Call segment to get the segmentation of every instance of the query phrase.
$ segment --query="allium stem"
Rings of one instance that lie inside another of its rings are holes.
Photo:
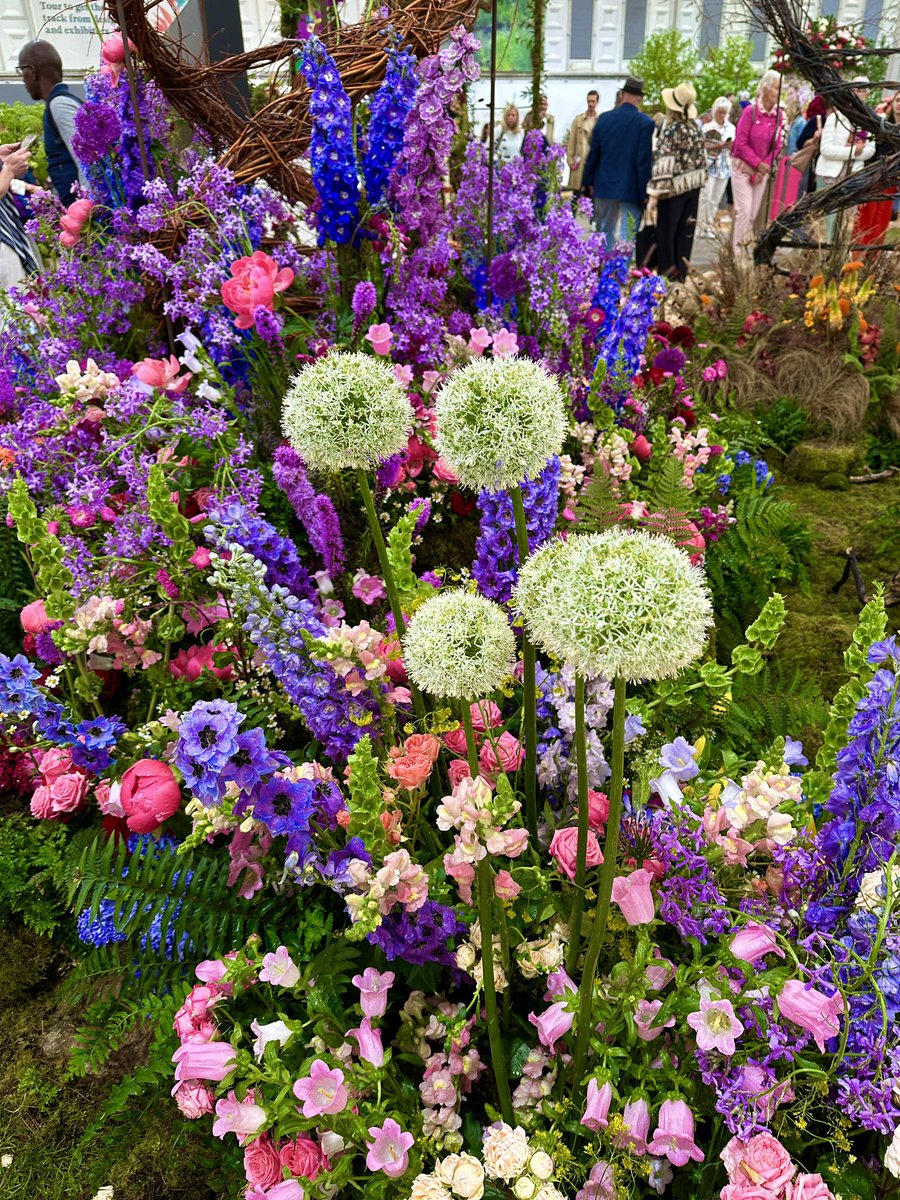
[[[507,1124],[514,1125],[510,1088],[504,1059],[498,1011],[494,972],[493,943],[493,872],[486,854],[480,861],[477,868],[479,917],[481,936],[483,982],[492,1067],[497,1088],[502,1118]]]
[[[609,809],[604,849],[604,859],[600,875],[597,904],[580,982],[577,1037],[574,1064],[574,1087],[579,1092],[584,1073],[593,1016],[593,983],[606,932],[612,888],[616,870],[623,795],[626,704],[626,680],[618,675],[614,681],[611,776],[608,791]]]
[[[387,553],[387,549],[375,507],[367,472],[360,469],[357,474],[370,528],[376,548],[394,620],[397,637],[402,638],[406,631],[406,627],[393,573]],[[422,723],[425,719],[425,709],[422,697],[415,685],[410,682],[410,687],[415,713]]]
[[[523,630],[524,737],[525,745],[525,808],[526,822],[532,847],[537,850],[537,722],[536,699],[536,651],[527,635]],[[526,519],[521,488],[517,486],[510,491],[513,508],[520,564],[525,562],[530,553]]]
[[[582,917],[584,902],[589,815],[585,707],[585,681],[583,675],[575,674],[575,740],[578,799],[578,831],[576,869],[573,898],[569,922],[569,948],[567,960],[567,970],[571,977],[576,967],[580,951]]]
[[[463,725],[465,733],[468,763],[471,777],[473,781],[478,778],[479,772],[478,751],[473,726],[469,701],[465,699],[461,703]]]

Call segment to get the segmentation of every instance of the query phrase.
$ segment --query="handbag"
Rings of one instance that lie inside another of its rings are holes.
[[[791,166],[802,174],[809,170],[818,150],[818,138],[812,136],[805,144],[790,157]],[[817,130],[821,131],[822,124],[821,117],[817,117]]]

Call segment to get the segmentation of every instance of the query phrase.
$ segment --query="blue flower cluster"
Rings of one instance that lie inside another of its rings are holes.
[[[224,549],[231,543],[237,543],[266,566],[266,578],[269,583],[281,585],[295,596],[311,599],[316,595],[316,590],[306,569],[300,561],[295,544],[290,539],[281,536],[269,522],[238,501],[233,501],[210,509],[210,515],[213,523],[204,527],[204,536],[209,544],[216,549]]]
[[[384,201],[390,172],[403,145],[406,120],[414,102],[418,86],[416,71],[417,59],[409,47],[402,48],[395,38],[387,47],[387,68],[384,80],[371,102],[366,151],[362,163],[368,203],[373,209]]]
[[[351,102],[343,86],[336,65],[317,35],[311,35],[300,55],[300,68],[312,93],[309,108],[312,125],[310,153],[314,183],[321,202],[317,217],[319,245],[330,239],[339,244],[346,244],[354,238],[359,224],[359,188],[353,138]]]
[[[737,451],[733,456],[734,469],[750,466],[755,476],[755,484],[757,488],[767,489],[772,486],[774,479],[766,460],[754,458],[748,451]],[[733,482],[733,477],[731,473],[722,473],[717,478],[717,483],[720,494],[728,495]]]
[[[484,595],[501,602],[509,600],[518,576],[519,553],[516,540],[512,501],[508,493],[482,491],[477,502],[481,511],[480,527],[472,573]],[[554,456],[535,480],[522,482],[522,492],[530,552],[534,551],[552,536],[557,518],[558,507],[560,460]]]
[[[592,301],[592,306],[600,310],[604,315],[596,331],[596,341],[606,337],[618,313],[621,301],[621,290],[627,277],[630,264],[630,254],[624,251],[619,254],[614,254],[605,260]]]
[[[666,282],[657,275],[644,275],[637,280],[609,326],[599,345],[597,362],[602,359],[607,368],[607,376],[601,388],[601,399],[618,413],[625,399],[630,381],[638,369],[660,299],[666,292]]]

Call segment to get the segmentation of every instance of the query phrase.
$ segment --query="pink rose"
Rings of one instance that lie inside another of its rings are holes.
[[[493,743],[486,737],[478,757],[482,772],[487,778],[495,779],[501,769],[508,774],[518,769],[524,760],[525,754],[522,745],[512,734],[506,731]]]
[[[458,478],[452,470],[440,456],[434,463],[432,467],[432,473],[437,480],[451,484],[458,483]]]
[[[423,785],[430,775],[433,765],[433,760],[421,754],[411,754],[390,762],[387,769],[389,775],[398,782],[400,786],[409,790],[414,790]]]
[[[784,1195],[784,1200],[834,1200],[833,1194],[830,1190],[820,1174],[799,1174],[793,1182],[788,1185]]]
[[[132,367],[132,374],[149,387],[160,389],[177,394],[184,392],[191,378],[190,372],[180,376],[181,364],[173,354],[167,359],[157,359],[147,358],[136,363]]]
[[[548,850],[560,868],[570,880],[574,880],[576,874],[578,831],[577,827],[568,827],[555,832]],[[603,855],[595,833],[589,829],[587,839],[586,867],[591,868],[603,864]]]
[[[589,808],[588,821],[591,828],[598,831],[605,828],[609,813],[609,803],[606,794],[589,789],[588,794]]]
[[[631,453],[641,462],[646,462],[652,456],[652,446],[643,434],[639,434],[632,439],[630,446]]]
[[[53,810],[49,787],[45,785],[41,785],[34,792],[31,798],[30,805],[30,810],[33,818],[43,820],[50,819],[55,815]]]
[[[448,772],[450,781],[451,789],[455,790],[459,783],[463,780],[471,777],[470,769],[465,759],[459,758],[451,761],[448,767]]]
[[[71,247],[77,244],[80,239],[82,230],[90,215],[93,205],[91,200],[84,198],[74,201],[60,219],[60,224],[63,231],[60,235],[60,241],[64,246]]]
[[[444,734],[443,739],[445,745],[453,754],[464,756],[467,754],[467,748],[465,730],[461,727]],[[476,745],[479,740],[476,735]]]
[[[39,768],[45,784],[49,786],[62,775],[70,773],[81,773],[78,768],[73,766],[71,752],[68,748],[59,748],[55,747],[45,751],[40,759]]]
[[[21,611],[20,620],[25,633],[37,634],[46,630],[51,622],[46,612],[45,601],[40,598],[26,605]]]
[[[729,1184],[722,1188],[720,1195],[720,1200],[779,1200],[779,1195],[764,1187],[747,1182]]]
[[[180,788],[171,769],[167,764],[155,759],[141,759],[125,772],[121,782],[120,802],[126,816],[128,828],[135,833],[152,833],[179,809],[181,801]]]
[[[254,325],[254,312],[259,306],[273,312],[275,295],[287,289],[293,281],[295,272],[290,268],[280,268],[275,260],[262,251],[256,251],[252,256],[240,258],[231,264],[232,279],[225,281],[221,287],[222,302],[232,311],[238,314],[235,323],[236,328],[247,329]]]
[[[473,730],[477,733],[482,733],[489,729],[499,728],[503,723],[503,718],[500,708],[493,702],[479,701],[470,704],[470,712]]]
[[[310,1138],[298,1136],[296,1140],[282,1145],[279,1151],[279,1159],[281,1164],[289,1169],[292,1175],[308,1179],[312,1182],[323,1169],[328,1169],[328,1162],[319,1145]]]
[[[72,772],[58,776],[50,787],[50,798],[53,809],[53,815],[74,812],[81,804],[88,790],[88,782],[84,774]]]
[[[407,755],[420,755],[428,758],[432,763],[436,762],[439,756],[441,747],[440,739],[433,735],[427,734],[413,734],[407,738],[404,744],[404,748]]]
[[[249,1184],[267,1189],[282,1180],[281,1162],[279,1153],[270,1136],[266,1134],[244,1146],[244,1168],[246,1178]]]
[[[179,1109],[183,1116],[190,1120],[194,1120],[210,1114],[214,1111],[214,1092],[202,1082],[194,1080],[187,1080],[176,1084],[172,1091]]]
[[[746,1143],[734,1137],[721,1153],[732,1183],[754,1183],[779,1195],[792,1178],[796,1169],[788,1153],[778,1140],[766,1132],[751,1137]]]

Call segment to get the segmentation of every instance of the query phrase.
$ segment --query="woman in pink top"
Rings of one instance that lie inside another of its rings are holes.
[[[762,203],[769,174],[781,151],[784,133],[784,110],[778,104],[780,74],[773,69],[764,74],[759,83],[755,101],[744,109],[737,126],[732,155],[732,184],[735,206],[733,233],[733,246],[737,253],[748,253],[753,237],[754,224]]]

